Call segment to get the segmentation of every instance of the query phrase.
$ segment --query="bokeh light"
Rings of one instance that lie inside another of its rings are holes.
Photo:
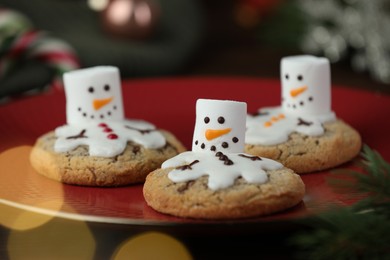
[[[23,205],[17,204],[0,204],[0,223],[10,229],[15,230],[26,230],[35,228],[39,226],[43,225],[51,220],[54,216],[54,214],[51,214],[53,211],[48,212],[48,214],[42,213],[38,213],[34,210],[41,211],[38,209],[46,208],[50,208],[59,210],[62,205],[62,201],[48,201],[35,205],[32,207],[23,207]]]
[[[154,259],[165,260],[189,260],[193,258],[185,246],[179,241],[173,237],[162,233],[154,232],[147,232],[136,236],[129,239],[120,245],[112,259],[115,260],[135,259],[140,260]]]
[[[37,174],[32,168],[29,161],[30,152],[32,148],[29,146],[20,146],[8,150],[0,154],[0,224],[5,226],[10,229],[15,230],[26,230],[35,228],[44,224],[52,219],[61,209],[64,203],[64,197],[63,190],[61,185],[51,185],[51,181],[41,183],[41,186],[36,183],[33,177]],[[44,195],[50,188],[50,197]]]
[[[88,0],[88,5],[92,10],[96,11],[100,11],[104,10],[107,6],[109,2],[109,0]]]
[[[96,242],[92,233],[86,223],[82,221],[76,221],[58,218],[56,218],[36,228],[22,231],[14,230],[10,231],[7,245],[8,255],[10,260],[34,259],[82,259],[84,260],[93,259],[96,248]]]
[[[141,26],[147,27],[151,22],[152,18],[152,12],[150,7],[146,2],[142,2],[138,4],[134,13],[136,22]]]
[[[133,11],[133,2],[128,0],[116,0],[108,7],[107,11],[107,15],[109,19],[112,23],[116,25],[120,25],[124,24],[129,20],[132,15]]]

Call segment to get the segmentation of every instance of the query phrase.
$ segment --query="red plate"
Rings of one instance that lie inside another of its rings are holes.
[[[231,224],[238,228],[244,224],[255,224],[262,226],[267,223],[301,219],[324,209],[331,205],[350,205],[354,200],[335,193],[327,184],[325,179],[330,172],[321,172],[302,176],[307,189],[304,201],[292,209],[265,217],[231,221],[208,221],[178,218],[158,213],[146,205],[142,193],[142,185],[137,185],[115,188],[99,188],[64,185],[41,176],[31,169],[28,159],[30,149],[37,137],[65,123],[65,98],[62,90],[52,90],[51,92],[14,101],[0,107],[0,153],[0,203],[49,215],[94,222],[115,223],[153,227],[210,224]],[[188,147],[190,147],[195,119],[195,103],[198,98],[227,99],[248,102],[248,112],[255,112],[260,106],[274,106],[280,103],[280,82],[275,80],[240,78],[190,78],[169,79],[135,80],[123,81],[123,94],[126,117],[144,119],[172,132]],[[390,159],[389,139],[390,123],[385,116],[390,110],[390,96],[333,86],[333,109],[337,115],[355,128],[361,133],[363,142],[381,153],[386,160]],[[350,163],[339,167],[350,167]]]

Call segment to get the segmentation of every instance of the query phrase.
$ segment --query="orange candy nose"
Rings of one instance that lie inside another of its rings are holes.
[[[216,130],[214,129],[207,129],[205,132],[205,136],[208,141],[212,140],[228,133],[231,131],[231,128],[227,128],[225,129]]]
[[[109,103],[113,100],[113,97],[109,97],[111,98],[101,99],[97,99],[93,100],[93,106],[95,110],[98,110]]]
[[[293,97],[295,97],[301,94],[307,90],[307,86],[304,86],[300,87],[293,89],[290,91],[290,95]]]

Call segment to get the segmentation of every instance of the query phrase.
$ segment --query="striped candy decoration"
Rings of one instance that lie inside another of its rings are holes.
[[[25,59],[37,59],[47,64],[56,70],[56,74],[53,80],[53,85],[59,87],[61,80],[62,74],[67,71],[79,68],[80,63],[73,49],[65,42],[50,36],[48,32],[41,31],[34,29],[28,19],[20,13],[7,9],[0,9],[0,78],[5,76],[12,70],[17,69],[17,64]]]

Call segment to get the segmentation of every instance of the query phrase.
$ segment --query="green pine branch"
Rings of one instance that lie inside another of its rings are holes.
[[[364,146],[362,154],[362,169],[351,170],[347,169],[339,170],[332,174],[329,180],[330,185],[338,192],[346,194],[351,194],[355,197],[359,197],[361,199],[351,207],[333,209],[325,213],[319,215],[317,218],[309,220],[309,231],[296,234],[291,240],[292,244],[296,246],[299,252],[298,258],[307,259],[390,259],[390,164],[383,159],[378,152],[371,150],[368,146]]]

